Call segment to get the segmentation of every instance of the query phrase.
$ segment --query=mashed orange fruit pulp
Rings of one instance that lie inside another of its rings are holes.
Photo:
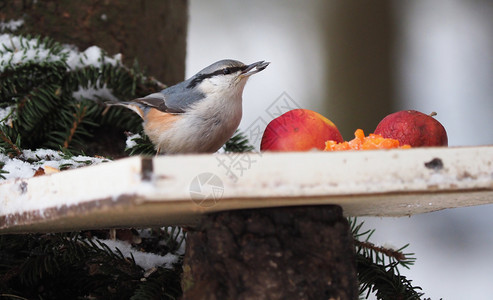
[[[376,134],[371,134],[366,138],[362,129],[357,129],[355,132],[355,137],[353,140],[340,143],[330,140],[326,142],[325,151],[332,151],[355,150],[363,150],[384,149],[388,149],[397,148],[404,149],[411,148],[411,146],[407,145],[400,146],[399,141],[395,139],[388,138],[384,138],[380,135]]]

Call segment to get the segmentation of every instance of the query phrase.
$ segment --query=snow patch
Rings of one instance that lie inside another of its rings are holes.
[[[141,135],[139,134],[132,134],[134,135],[129,135],[126,140],[126,148],[127,150],[132,148],[136,146],[137,144],[138,143],[134,140],[141,138]]]
[[[84,100],[82,99],[97,100],[102,99],[119,102],[120,100],[114,96],[112,89],[108,88],[106,84],[102,85],[104,86],[98,88],[90,87],[84,88],[79,86],[79,89],[72,94],[73,98],[76,100]],[[98,82],[97,84],[96,82],[95,86],[99,86]]]
[[[66,64],[68,68],[73,70],[89,66],[100,67],[105,64],[118,65],[122,63],[122,55],[118,54],[111,56],[107,56],[103,50],[96,46],[92,46],[81,52],[77,51],[77,48],[69,45],[64,45],[63,49],[54,53],[52,49],[46,48],[44,44],[35,39],[30,39],[10,34],[0,34],[0,72],[3,72],[6,67],[15,65],[31,61],[36,63],[62,61]]]
[[[0,153],[0,162],[6,163],[1,170],[8,172],[1,175],[7,179],[14,178],[29,178],[33,176],[37,168],[35,168],[29,163],[16,158],[11,159],[6,155]]]
[[[11,126],[12,122],[13,113],[14,109],[13,106],[8,106],[10,107],[0,108],[0,125],[6,125]]]
[[[384,248],[392,250],[397,251],[399,248],[395,246],[392,242],[386,242],[381,246]]]
[[[121,63],[122,58],[121,54],[117,54],[112,57],[106,56],[104,55],[104,51],[100,48],[96,46],[91,46],[83,52],[79,52],[72,50],[68,51],[67,65],[72,69],[76,69],[89,66],[100,67],[105,64],[117,65]]]
[[[77,168],[84,166],[97,164],[109,161],[109,159],[104,158],[84,156],[80,155],[69,158],[64,158],[62,152],[49,149],[38,149],[36,150],[23,150],[19,158],[11,158],[4,154],[0,154],[0,162],[4,163],[2,170],[9,172],[1,174],[6,178],[4,179],[23,178],[28,178],[33,177],[35,171],[41,168],[50,167],[58,169],[62,167]]]
[[[15,31],[19,28],[24,24],[24,20],[22,19],[18,19],[20,20],[10,20],[6,22],[0,22],[0,31],[8,30],[13,31]]]
[[[124,257],[129,257],[133,256],[136,264],[143,268],[144,270],[148,270],[152,268],[162,266],[169,269],[173,269],[173,265],[179,261],[179,255],[169,253],[163,256],[152,253],[146,253],[139,251],[135,249],[128,243],[123,241],[115,240],[96,240],[104,244],[115,253],[119,252],[115,249],[117,248],[122,253]]]

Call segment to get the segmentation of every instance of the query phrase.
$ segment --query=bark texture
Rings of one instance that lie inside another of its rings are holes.
[[[18,32],[34,35],[48,36],[60,42],[75,45],[82,51],[88,47],[94,45],[101,47],[111,55],[118,53],[123,53],[124,63],[131,65],[136,57],[141,66],[146,70],[146,74],[153,76],[168,86],[184,80],[185,68],[186,42],[188,14],[188,1],[158,0],[143,0],[135,1],[113,0],[91,0],[83,1],[61,0],[5,0],[0,2],[0,21],[23,19],[24,23]]]
[[[196,231],[189,232],[187,239],[187,249],[184,262],[184,277],[182,283],[185,299],[357,299],[358,293],[355,258],[353,240],[347,221],[342,215],[342,209],[338,206],[311,206],[244,210],[215,213],[204,218]]]

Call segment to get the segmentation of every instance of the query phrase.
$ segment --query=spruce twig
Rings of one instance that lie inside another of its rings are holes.
[[[22,143],[19,148],[46,148],[57,149],[61,146],[77,154],[87,150],[88,145],[98,148],[105,149],[106,144],[117,146],[122,145],[117,156],[124,156],[124,131],[138,132],[142,130],[141,120],[131,112],[113,108],[107,115],[102,116],[102,102],[137,98],[160,90],[165,86],[154,79],[145,76],[137,68],[138,64],[133,68],[128,68],[119,63],[105,63],[104,53],[101,54],[101,65],[69,66],[67,62],[69,51],[74,51],[48,38],[15,37],[11,36],[11,44],[0,45],[0,107],[16,105],[15,113],[11,118],[13,125],[8,134],[4,134],[3,138],[17,136],[22,137]],[[33,50],[46,53],[46,49],[50,55],[33,56]],[[25,54],[24,59],[19,61],[14,54],[20,52]],[[17,151],[9,145],[8,150],[15,155]],[[73,111],[76,105],[86,106],[82,109]],[[115,130],[120,130],[120,134],[115,134]],[[96,146],[102,142],[104,146]]]
[[[180,276],[181,272],[180,261],[171,269],[157,266],[155,271],[147,275],[135,262],[134,256],[127,258],[118,250],[112,250],[105,244],[89,237],[90,232],[82,233],[75,232],[71,233],[53,234],[5,235],[0,236],[0,258],[2,262],[0,266],[0,293],[10,294],[29,299],[37,298],[50,299],[72,299],[89,295],[96,299],[148,299],[177,299],[181,296]],[[149,237],[142,237],[146,248],[160,248],[160,239],[153,236]]]
[[[233,136],[227,141],[223,147],[224,151],[227,152],[246,152],[253,151],[254,147],[250,145],[247,137],[240,130],[236,130]]]
[[[423,295],[419,286],[413,286],[411,280],[400,274],[399,265],[408,268],[417,260],[413,257],[413,253],[402,253],[410,245],[408,244],[396,250],[378,246],[368,241],[375,230],[370,230],[362,231],[364,222],[358,223],[356,218],[349,218],[350,225],[354,240],[356,251],[356,260],[357,264],[358,278],[360,285],[360,295],[366,295],[367,298],[371,292],[374,292],[378,299],[419,299]]]
[[[370,242],[364,241],[360,241],[356,239],[354,241],[355,246],[361,248],[365,248],[369,251],[372,251],[383,254],[383,255],[396,260],[396,261],[401,262],[406,260],[406,255],[401,252],[393,249],[387,248],[381,246],[377,246],[374,244]]]
[[[12,294],[0,294],[0,297],[10,298],[17,299],[28,300],[30,299],[26,298],[16,295]]]
[[[74,120],[71,128],[70,129],[69,134],[63,143],[63,148],[67,149],[77,129],[77,128],[82,121],[85,116],[87,110],[87,106],[82,107],[82,110],[80,104],[77,104],[76,107],[78,108],[77,112],[73,114],[74,118]]]
[[[7,145],[8,149],[3,150],[12,158],[14,156],[19,156],[23,153],[22,152],[12,140],[5,134],[4,130],[0,127],[0,138],[4,143],[4,145]],[[14,153],[15,153],[15,155],[11,154]],[[9,150],[10,148],[10,152]]]

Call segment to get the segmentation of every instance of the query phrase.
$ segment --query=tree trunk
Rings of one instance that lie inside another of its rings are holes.
[[[189,232],[187,238],[187,249],[184,262],[184,276],[182,284],[185,299],[357,299],[358,293],[355,258],[352,238],[347,220],[342,216],[342,209],[338,206],[312,206],[242,210],[214,213],[204,218],[195,231]]]
[[[382,1],[329,1],[326,18],[327,34],[326,44],[328,56],[326,67],[328,71],[328,98],[327,111],[332,112],[331,119],[337,125],[343,136],[347,140],[354,138],[354,129],[359,128],[364,130],[366,134],[373,132],[380,120],[392,111],[392,106],[396,98],[395,91],[396,74],[395,70],[394,51],[395,28],[393,21],[392,1],[386,0]]]
[[[110,54],[122,53],[124,62],[130,66],[136,57],[140,65],[145,68],[148,74],[168,85],[174,84],[184,80],[188,13],[188,1],[158,0],[124,1],[120,0],[90,0],[86,1],[54,0],[37,1],[33,0],[5,0],[0,3],[0,20],[12,20],[23,19],[24,23],[18,32],[26,34],[48,36],[59,42],[76,45],[82,51],[88,47],[94,45],[99,46]]]

